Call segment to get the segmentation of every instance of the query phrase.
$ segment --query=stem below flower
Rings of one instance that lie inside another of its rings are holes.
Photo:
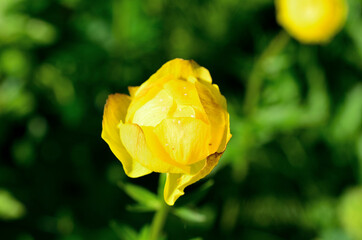
[[[263,70],[262,68],[265,60],[272,56],[276,55],[286,46],[290,38],[286,32],[282,31],[277,35],[275,36],[256,61],[252,69],[248,80],[244,105],[244,112],[247,114],[251,114],[254,110],[255,106],[258,102],[260,91],[262,85],[263,75]]]
[[[153,220],[152,220],[150,236],[150,240],[158,240],[162,232],[163,227],[165,223],[170,208],[165,202],[163,199],[162,192],[159,192],[159,193],[161,200],[161,204],[159,208],[155,214]],[[161,180],[159,184],[163,184]],[[161,175],[160,178],[162,177]]]

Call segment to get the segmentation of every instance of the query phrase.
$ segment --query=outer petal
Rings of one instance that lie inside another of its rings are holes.
[[[164,199],[167,204],[172,206],[178,198],[184,194],[184,189],[188,186],[194,183],[209,174],[212,170],[217,164],[222,154],[223,153],[216,153],[211,155],[206,159],[206,163],[202,169],[197,173],[193,175],[183,174],[174,174],[168,173],[167,176],[164,192]]]
[[[223,143],[222,141],[226,134],[227,134],[225,128],[228,123],[228,119],[226,109],[226,101],[224,97],[220,94],[219,90],[215,86],[217,85],[212,85],[208,83],[204,83],[196,82],[195,84],[200,100],[208,118],[209,124],[210,122],[211,138],[209,143],[209,153],[221,152],[225,149],[220,150],[219,148],[222,143],[226,147],[225,140]]]
[[[124,144],[125,148],[132,157],[146,168],[151,170],[155,172],[167,173],[177,173],[186,172],[181,169],[166,162],[166,160],[161,160],[152,152],[147,143],[145,135],[141,127],[136,124],[127,123],[123,125],[122,121],[119,125],[118,124],[122,143]]]
[[[130,86],[129,85],[128,90],[130,94],[131,98],[134,98],[136,95],[139,88],[138,86]]]
[[[165,64],[154,74],[144,83],[138,88],[129,88],[130,93],[133,99],[128,111],[125,122],[128,123],[133,122],[133,117],[136,111],[140,108],[150,100],[156,96],[169,81],[180,79],[181,80],[186,80],[185,85],[189,81],[188,85],[192,85],[197,79],[203,82],[211,84],[212,80],[210,74],[208,70],[200,66],[192,60],[175,59],[170,61]],[[172,89],[168,89],[168,91],[172,91]],[[181,89],[177,89],[176,93]],[[193,87],[188,89],[195,89]],[[200,113],[196,113],[197,115]]]
[[[206,96],[203,98],[199,99],[202,101],[203,99],[207,98],[211,100],[217,105],[225,110],[227,110],[227,106],[225,97],[221,94],[219,88],[216,84],[212,84],[203,82],[197,82],[196,81],[195,86],[199,94],[205,95]]]
[[[171,119],[166,119],[161,122],[154,130],[160,142],[172,160],[180,164],[187,165],[195,163],[201,160],[206,158],[210,154],[208,151],[208,142],[210,139],[210,128],[207,124],[202,121],[198,119],[190,118],[175,118]]]
[[[205,68],[198,65],[195,61],[191,60],[187,60],[176,58],[166,63],[154,74],[143,84],[140,87],[138,94],[140,94],[159,82],[159,80],[167,76],[172,77],[172,79],[182,79],[186,80],[190,77],[194,77],[203,81],[211,83],[212,81],[209,71]]]
[[[136,161],[134,161],[125,149],[121,141],[119,133],[119,129],[117,127],[120,121],[124,121],[125,116],[130,102],[129,96],[122,94],[114,94],[108,96],[107,102],[105,106],[104,111],[102,126],[102,132],[101,137],[106,141],[109,146],[111,150],[115,155],[121,162],[125,171],[128,176],[133,178],[142,176],[150,173],[151,171],[140,164]]]
[[[179,114],[178,111],[182,111],[182,106],[190,106],[194,109],[194,113],[193,113],[186,117],[195,117],[202,120],[207,123],[208,123],[207,117],[199,98],[197,90],[194,83],[189,82],[178,79],[174,79],[166,83],[164,86],[165,91],[171,96],[173,96],[174,100],[179,107],[174,111],[176,116]]]
[[[155,132],[155,128],[143,126],[141,127],[145,135],[147,145],[152,153],[154,154],[156,158],[174,166],[180,169],[177,173],[180,173],[193,174],[201,170],[205,164],[205,160],[200,161],[196,163],[189,165],[187,165],[181,164],[173,160],[170,156],[166,151]],[[174,169],[176,170],[174,173],[178,170]]]
[[[145,83],[136,89],[138,90],[133,89],[129,89],[130,92],[132,97],[132,101],[128,109],[125,121],[127,123],[132,122],[134,116],[137,111],[151,100],[156,97],[163,88],[163,85],[167,82],[171,80],[172,79],[168,76],[160,79],[149,87],[145,88],[141,91],[141,86],[143,86]]]
[[[232,134],[230,132],[230,123],[229,114],[227,113],[225,117],[225,119],[226,125],[225,125],[223,138],[222,138],[219,146],[217,150],[217,152],[224,152],[228,143],[232,136]]]
[[[191,106],[183,105],[177,105],[177,107],[174,112],[173,111],[172,117],[176,118],[183,117],[189,117],[194,118],[196,117],[196,113],[195,109]]]
[[[140,126],[155,126],[161,122],[161,121],[167,117],[170,110],[173,106],[174,105],[174,101],[172,97],[164,90],[161,90],[158,94],[147,102],[136,111],[133,117],[132,123],[134,123]]]

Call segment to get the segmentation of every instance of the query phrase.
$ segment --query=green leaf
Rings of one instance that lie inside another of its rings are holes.
[[[354,139],[357,135],[362,123],[362,84],[359,83],[352,88],[347,94],[344,103],[340,108],[333,121],[331,128],[331,135],[337,142],[341,142],[346,141],[350,139]]]
[[[132,228],[124,224],[119,224],[115,221],[111,221],[110,224],[110,226],[120,240],[138,240],[138,235],[136,231]]]
[[[118,185],[121,188],[133,199],[139,203],[139,204],[150,207],[154,209],[158,209],[160,205],[160,199],[153,193],[142,187],[132,184],[126,183],[128,184],[126,184],[119,182]]]
[[[324,240],[353,240],[342,230],[337,228],[333,228],[331,229],[324,230],[321,232],[321,236],[317,239]]]
[[[155,206],[136,205],[130,205],[126,207],[128,211],[135,212],[152,212],[157,210],[159,208]]]
[[[362,186],[358,186],[348,190],[343,195],[340,201],[339,209],[339,219],[342,226],[346,233],[353,239],[359,240],[362,239],[362,227],[361,229],[362,223]]]
[[[198,223],[202,223],[206,222],[207,218],[203,213],[194,210],[189,208],[181,207],[182,208],[178,208],[174,209],[173,214],[186,221],[191,222]]]
[[[149,225],[145,225],[141,230],[139,234],[138,240],[149,240],[150,236],[150,227]]]
[[[24,216],[25,212],[25,208],[23,204],[17,200],[14,196],[6,190],[4,190],[0,189],[0,219],[9,220],[13,220],[18,219]]]

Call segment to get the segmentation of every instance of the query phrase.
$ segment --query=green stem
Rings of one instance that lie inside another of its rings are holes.
[[[162,234],[162,230],[164,226],[170,207],[164,202],[162,194],[162,191],[159,191],[160,198],[162,198],[161,203],[161,205],[155,214],[154,217],[152,221],[151,227],[150,240],[158,240],[161,234]],[[160,183],[158,184],[164,184],[161,178],[163,177],[161,175],[160,178]]]
[[[362,186],[362,135],[361,133],[358,139],[357,137],[357,156],[359,161],[358,162],[359,166],[359,170],[358,174],[359,178],[358,181],[359,179],[359,184],[361,184]]]
[[[252,114],[255,108],[255,106],[258,102],[263,79],[263,65],[265,60],[271,57],[276,55],[286,46],[290,39],[288,34],[282,31],[277,35],[275,36],[256,61],[252,69],[248,80],[244,105],[244,112],[247,114]]]

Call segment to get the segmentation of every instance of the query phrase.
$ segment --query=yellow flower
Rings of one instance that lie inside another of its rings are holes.
[[[277,19],[280,25],[282,25],[287,31],[291,35],[303,43],[324,43],[329,41],[341,28],[344,24],[347,16],[347,5],[345,0],[276,0]]]
[[[165,64],[145,82],[140,87],[129,87],[130,96],[123,94],[114,94],[109,96],[104,109],[102,138],[106,141],[114,154],[120,160],[127,175],[134,178],[154,172],[167,173],[164,195],[166,203],[172,205],[184,192],[184,188],[209,174],[217,164],[230,138],[229,115],[227,111],[226,100],[221,94],[217,85],[213,84],[208,70],[200,66],[192,60],[174,59]]]

